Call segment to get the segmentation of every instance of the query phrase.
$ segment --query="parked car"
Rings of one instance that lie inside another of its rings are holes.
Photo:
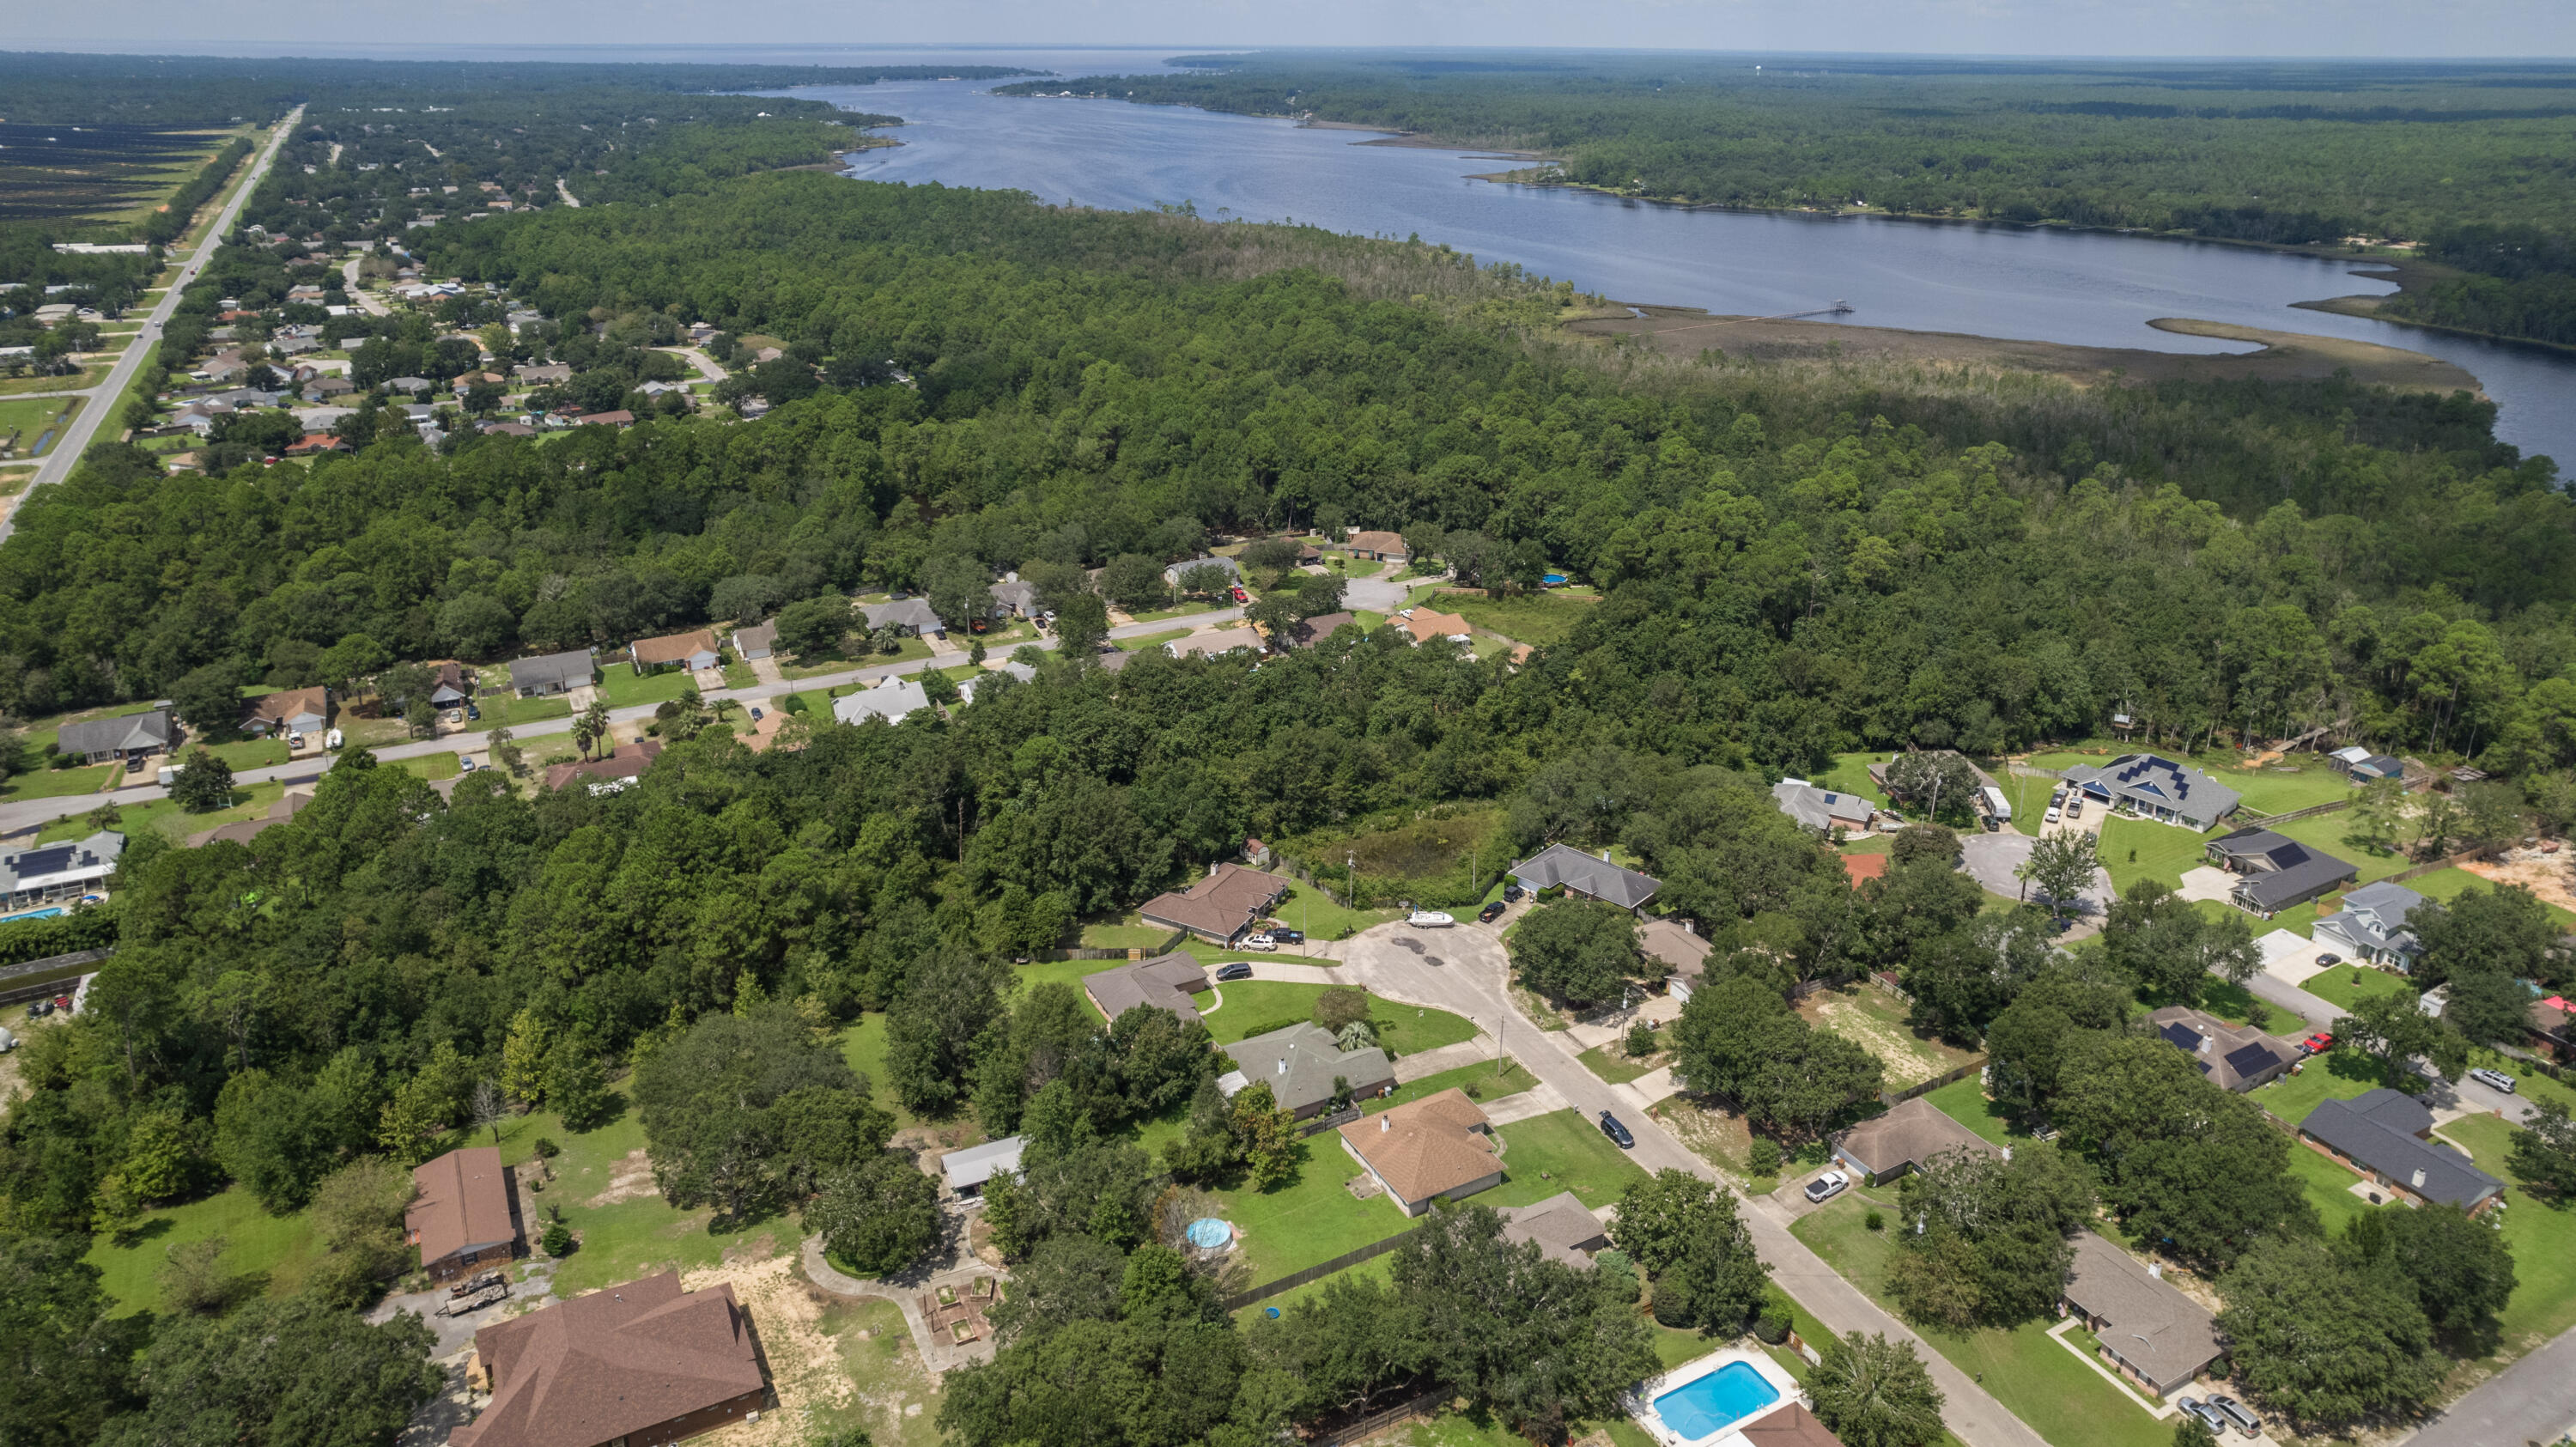
[[[1603,1133],[1623,1149],[1633,1148],[1635,1143],[1632,1133],[1611,1113],[1605,1110],[1600,1113],[1599,1124]]]
[[[756,706],[749,709],[749,717],[751,721],[756,723],[764,717],[764,711],[760,708]]]
[[[2061,810],[2055,806],[2045,810],[2044,823],[2058,823],[2061,818]]]
[[[444,716],[446,722],[452,725],[464,722],[462,711],[458,709],[448,709]]]
[[[478,721],[481,717],[479,706],[469,701],[465,706],[465,712],[468,719]]]
[[[1231,589],[1232,601],[1237,604],[1247,604],[1249,600],[1246,590],[1238,585]]]
[[[1218,982],[1227,982],[1252,979],[1253,967],[1250,961],[1234,961],[1221,964],[1215,972],[1214,977]]]
[[[1245,938],[1241,943],[1243,949],[1259,952],[1274,952],[1278,947],[1277,943],[1267,934],[1257,934]]]
[[[1507,903],[1516,902],[1524,897],[1525,891],[1518,883],[1506,884],[1503,894],[1503,898]]]
[[[2262,1435],[2263,1423],[2259,1416],[2232,1397],[2224,1394],[2212,1394],[2207,1400],[2209,1404],[2238,1427],[2245,1436],[2252,1437]]]
[[[135,773],[142,771],[146,764],[148,758],[143,753],[137,752],[129,755],[126,761],[126,772]]]
[[[1274,923],[1266,931],[1276,943],[1283,945],[1292,945],[1305,943],[1306,937],[1301,930],[1278,925]]]
[[[1416,910],[1409,915],[1407,923],[1417,928],[1444,928],[1453,926],[1455,922],[1454,917],[1447,912]]]
[[[2333,966],[2343,963],[2343,958],[2338,954],[2330,952],[2318,954],[2315,959],[2315,964],[2320,968]]]
[[[1847,1189],[1850,1183],[1848,1175],[1840,1170],[1831,1170],[1822,1174],[1805,1187],[1804,1194],[1811,1203],[1820,1203]]]
[[[334,750],[340,749],[344,743],[344,736],[343,731],[337,728],[333,728],[325,735],[325,747]]]
[[[1490,923],[1498,918],[1505,912],[1506,906],[1501,900],[1495,900],[1484,905],[1479,911],[1477,916],[1480,922]]]
[[[2066,797],[2066,791],[2062,786],[2051,791],[2049,802],[2051,806],[2063,805]]]
[[[287,737],[287,741],[291,751],[301,751],[304,747],[304,735],[299,731],[290,731]]]
[[[2083,800],[2079,797],[2068,799],[2064,812],[2065,817],[2070,820],[2081,819],[2083,812]]]
[[[460,754],[458,758],[460,775],[473,772],[476,766],[473,760],[470,756]]]
[[[2510,1094],[2516,1093],[2518,1084],[2515,1078],[2497,1070],[2481,1067],[2468,1072],[2471,1078],[2500,1092]]]
[[[2320,1031],[2312,1033],[2301,1042],[2302,1053],[2310,1055],[2320,1054],[2331,1048],[2335,1037],[2329,1032]]]
[[[2215,1408],[2200,1399],[2186,1397],[2178,1400],[2177,1404],[2182,1412],[2200,1421],[2216,1434],[2225,1434],[2229,1425],[2227,1419]]]

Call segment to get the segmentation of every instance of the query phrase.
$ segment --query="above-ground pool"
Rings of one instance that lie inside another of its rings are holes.
[[[1226,1221],[1216,1218],[1201,1218],[1190,1223],[1185,1229],[1185,1235],[1192,1245],[1204,1249],[1216,1249],[1228,1245],[1233,1237],[1233,1228]]]
[[[22,921],[59,917],[65,913],[63,908],[55,906],[10,915],[0,916],[0,924]]]
[[[1687,1443],[1717,1435],[1732,1424],[1758,1413],[1780,1400],[1781,1393],[1748,1361],[1733,1361],[1652,1399],[1652,1408],[1673,1433]]]

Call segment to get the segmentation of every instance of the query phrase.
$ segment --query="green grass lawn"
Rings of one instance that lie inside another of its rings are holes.
[[[1456,1087],[1478,1102],[1488,1104],[1534,1088],[1537,1080],[1517,1061],[1505,1056],[1499,1074],[1493,1062],[1477,1062],[1436,1073],[1398,1086],[1391,1096],[1362,1101],[1363,1113],[1374,1114]]]
[[[2507,1187],[2502,1235],[2515,1260],[2517,1286],[2501,1315],[2500,1356],[2485,1365],[2491,1369],[2507,1357],[2523,1355],[2576,1324],[2576,1210],[2552,1206],[2516,1183]],[[2440,1133],[2469,1148],[2478,1167],[2510,1183],[2517,1179],[2504,1162],[2515,1127],[2494,1116],[2469,1116],[2442,1127]]]
[[[2492,892],[2497,886],[2492,882],[2455,866],[2405,882],[2405,887],[2416,891],[2431,899],[2447,903],[2471,888]],[[2565,929],[2576,930],[2576,914],[2556,905],[2544,902],[2544,907],[2555,922]]]
[[[1525,594],[1494,600],[1480,592],[1441,590],[1415,602],[1466,618],[1472,626],[1518,643],[1543,646],[1564,641],[1596,605],[1545,593]]]
[[[238,772],[249,769],[279,766],[290,762],[290,752],[284,738],[247,739],[227,744],[208,746],[207,751]],[[320,764],[327,767],[327,760],[316,760]],[[187,752],[191,756],[195,750],[192,746]]]
[[[1251,1273],[1251,1285],[1266,1282],[1405,1231],[1415,1224],[1382,1193],[1365,1200],[1354,1199],[1344,1183],[1363,1172],[1334,1131],[1326,1131],[1303,1141],[1305,1155],[1294,1180],[1262,1193],[1245,1188],[1218,1192],[1219,1214],[1241,1230],[1240,1249]]]
[[[839,1031],[838,1042],[846,1061],[869,1081],[872,1101],[894,1117],[898,1131],[927,1123],[904,1108],[888,1085],[886,1015],[872,1011]],[[936,1122],[945,1129],[961,1129],[966,1134],[959,1144],[971,1144],[984,1138],[971,1109],[961,1107],[948,1119]]]
[[[1189,636],[1192,630],[1185,628],[1162,631],[1137,637],[1116,640],[1116,645],[1121,651],[1132,653],[1159,649],[1165,644]]]
[[[229,823],[263,817],[285,792],[285,785],[274,782],[235,788],[232,807],[204,814],[187,814],[171,799],[118,804],[117,829],[131,835],[148,828],[176,842]],[[49,821],[39,832],[39,843],[82,838],[94,832],[85,815]]]
[[[861,652],[842,656],[823,656],[809,661],[801,659],[792,662],[779,658],[781,678],[794,680],[928,658],[934,653],[929,643],[918,636],[904,637],[894,653]]]
[[[96,1236],[85,1260],[102,1271],[102,1286],[114,1302],[113,1313],[120,1315],[159,1307],[160,1292],[157,1274],[169,1247],[214,1236],[224,1236],[229,1246],[220,1262],[230,1272],[266,1274],[269,1295],[290,1294],[300,1283],[313,1258],[312,1237],[302,1214],[271,1217],[245,1190],[235,1187],[206,1198],[148,1212],[133,1231]]]
[[[673,668],[642,676],[637,675],[630,664],[604,660],[601,671],[602,681],[597,690],[612,710],[676,699],[691,686],[692,675],[685,669]]]
[[[1254,980],[1222,985],[1223,1006],[1205,1019],[1213,1037],[1220,1047],[1312,1018],[1315,1002],[1330,985]],[[1372,999],[1371,1019],[1381,1045],[1393,1056],[1404,1056],[1473,1038],[1477,1028],[1465,1017],[1441,1011]]]
[[[1815,1026],[1829,1030],[1864,1047],[1883,1062],[1890,1085],[1905,1086],[1934,1078],[1975,1059],[1973,1054],[1921,1034],[1906,1023],[1907,1005],[1890,992],[1872,982],[1821,992],[1799,1003],[1798,1012]]]
[[[1879,751],[1835,754],[1833,768],[1811,778],[1810,782],[1830,791],[1854,795],[1884,804],[1886,797],[1869,778],[1867,765],[1879,761]]]
[[[1578,1058],[1594,1075],[1611,1084],[1627,1083],[1649,1073],[1657,1067],[1657,1058],[1651,1055],[1642,1059],[1633,1059],[1626,1053],[1623,1041],[1609,1046],[1597,1046],[1583,1052]]]
[[[1471,1200],[1496,1207],[1526,1205],[1569,1190],[1594,1210],[1616,1201],[1629,1182],[1645,1178],[1646,1173],[1601,1132],[1594,1120],[1571,1108],[1496,1128],[1504,1144],[1505,1182]]]
[[[1895,840],[1892,835],[1876,834],[1845,844],[1838,849],[1841,854],[1848,856],[1892,855]]]
[[[2124,895],[2140,882],[2151,878],[2178,888],[2181,874],[2206,862],[2203,850],[2209,838],[2177,826],[2113,815],[2103,821],[2098,854],[2116,889]]]
[[[2340,1235],[2349,1221],[2374,1208],[2350,1190],[2360,1179],[2356,1174],[2306,1145],[2293,1143],[2286,1169],[2300,1182],[2306,1198],[2316,1210],[2323,1229],[2329,1237]]]
[[[757,687],[760,682],[759,676],[750,664],[737,660],[730,660],[721,665],[726,688],[739,690]]]
[[[1925,1098],[1936,1108],[1987,1141],[2001,1147],[2029,1138],[2029,1132],[2022,1128],[1998,1105],[1987,1098],[1980,1079],[1971,1076],[1926,1093]]]
[[[2257,997],[2247,987],[2222,980],[2212,979],[2204,990],[2200,1007],[2232,1024],[2266,1030],[2289,1030],[2300,1023],[2294,1015],[2271,1005]]]
[[[1391,908],[1351,909],[1341,904],[1318,888],[1301,882],[1292,886],[1287,896],[1272,911],[1277,921],[1306,933],[1310,939],[1325,941],[1340,939],[1370,927],[1404,917],[1401,910]]]
[[[2471,1048],[2470,1066],[2495,1069],[2517,1078],[2517,1093],[2534,1100],[2555,1100],[2576,1115],[2576,1089],[2542,1074],[2523,1062],[2504,1056],[2492,1049],[2483,1046]]]
[[[568,700],[563,697],[520,698],[513,694],[475,700],[482,715],[480,720],[470,720],[462,726],[465,733],[487,732],[494,728],[505,725],[516,728],[540,721],[569,718],[572,712]]]
[[[2358,872],[2355,887],[2398,874],[2415,862],[2396,850],[2383,855],[2372,853],[2364,844],[2346,841],[2359,820],[2350,810],[2269,826],[2276,832],[2355,865]]]
[[[2044,1322],[2032,1322],[2007,1331],[1988,1328],[1963,1334],[1923,1330],[1924,1339],[1962,1370],[1981,1376],[1986,1389],[2048,1442],[2089,1447],[2171,1447],[2173,1426],[2150,1415],[2139,1398],[2105,1380],[2080,1358],[2046,1335]],[[1791,1230],[1846,1278],[1885,1305],[1884,1282],[1896,1249],[1888,1233],[1865,1230],[1866,1204],[1855,1194],[1800,1219]]]
[[[28,772],[14,773],[0,788],[0,800],[58,798],[103,791],[113,778],[123,777],[122,765],[109,764],[60,770],[37,767]],[[147,781],[155,776],[147,772],[135,777]],[[37,757],[31,749],[25,757],[32,763]]]
[[[2339,965],[2319,972],[2305,981],[2301,988],[2348,1011],[2362,1000],[2386,995],[2415,994],[2414,987],[2402,976],[2370,966]]]

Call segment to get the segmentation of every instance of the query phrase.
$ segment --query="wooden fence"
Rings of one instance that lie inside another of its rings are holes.
[[[2401,882],[2449,869],[2479,858],[2483,851],[2473,849],[2415,866],[2387,878],[2391,882]]]
[[[2343,799],[2275,815],[2263,815],[2240,809],[2236,820],[2241,824],[2259,827],[2266,827],[2347,810],[2354,806],[2354,799]]]
[[[1417,1227],[1255,1287],[1226,1299],[1222,1309],[1230,1312],[1317,1280],[1390,1251],[1419,1232],[1423,1228]]]
[[[1151,947],[1109,948],[1077,947],[1038,952],[1036,958],[1054,961],[1091,961],[1143,959],[1173,952],[1189,939],[1187,930],[1176,930],[1158,945]]]
[[[1308,1439],[1308,1447],[1345,1447],[1412,1420],[1428,1420],[1450,1399],[1446,1390],[1433,1390],[1398,1405],[1373,1413],[1345,1426]]]
[[[1905,1101],[1941,1088],[1982,1071],[1987,1063],[1987,1057],[1980,1055],[1975,1059],[1948,1072],[1898,1091],[1880,1091],[1880,1099],[1887,1105],[1892,1107]]]
[[[1297,1124],[1297,1134],[1302,1137],[1308,1137],[1362,1119],[1362,1110],[1355,1105],[1342,1111],[1311,1118]]]

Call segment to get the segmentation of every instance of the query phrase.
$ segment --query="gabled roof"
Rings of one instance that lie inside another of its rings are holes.
[[[2127,1252],[2091,1230],[2076,1234],[2074,1257],[2063,1292],[2085,1315],[2106,1321],[2097,1338],[2116,1355],[2159,1386],[2185,1380],[2221,1354],[2211,1313],[2151,1272]]]
[[[890,723],[899,721],[913,713],[931,705],[926,691],[917,680],[899,677],[841,697],[833,701],[833,717],[843,724],[860,724],[871,718],[882,718]]]
[[[1233,558],[1220,555],[1203,555],[1169,565],[1163,570],[1166,578],[1175,582],[1192,570],[1203,567],[1214,567],[1220,569],[1229,579],[1240,580],[1242,570]]]
[[[732,635],[732,642],[738,654],[746,660],[769,658],[775,652],[776,624],[774,619],[759,624],[737,628]]]
[[[301,720],[321,721],[327,719],[329,706],[327,689],[318,685],[309,688],[271,692],[245,701],[243,724],[264,723],[274,726],[294,725]]]
[[[1822,1424],[1802,1402],[1793,1399],[1749,1422],[1738,1425],[1734,1431],[1743,1438],[1748,1447],[1845,1447],[1840,1439]]]
[[[2433,1125],[2430,1111],[2411,1097],[2382,1086],[2350,1100],[2329,1099],[2314,1107],[2300,1125],[2301,1131],[2334,1148],[2348,1158],[2428,1200],[2471,1207],[2501,1191],[2502,1183],[2473,1165],[2465,1155],[2418,1138]]]
[[[2235,1025],[2191,1006],[2165,1006],[2146,1015],[2145,1024],[2193,1059],[2205,1077],[2223,1088],[2239,1093],[2271,1078],[2298,1058],[2295,1047],[2260,1031]]]
[[[2206,848],[2230,859],[2239,860],[2260,859],[2274,868],[2285,868],[2304,861],[2311,853],[2307,846],[2269,829],[2249,826],[2231,831],[2209,842]]]
[[[514,689],[549,685],[568,687],[589,684],[596,667],[592,654],[586,649],[512,660],[508,664]]]
[[[638,640],[631,645],[631,652],[636,661],[649,666],[671,663],[683,663],[700,656],[714,657],[717,653],[717,642],[711,629],[700,628],[678,634]]]
[[[2217,782],[2195,767],[2151,754],[2125,754],[2104,765],[2082,764],[2064,770],[2064,778],[2071,782],[2090,783],[2114,797],[2181,812],[2185,817],[2212,821],[2223,817],[2241,802],[2241,793]]]
[[[1022,579],[1011,579],[990,584],[988,590],[996,601],[1022,613],[1034,612],[1039,604],[1035,584]]]
[[[885,603],[864,605],[861,610],[868,628],[873,629],[890,625],[913,628],[918,631],[943,631],[946,626],[925,598],[915,597]]]
[[[2375,949],[2415,950],[2419,941],[2404,925],[2414,909],[2426,903],[2426,897],[2393,881],[2381,880],[2353,889],[2342,897],[2340,910],[2317,920],[2316,928],[2329,931],[2357,945]]]
[[[586,761],[552,765],[546,771],[543,782],[547,789],[559,788],[576,779],[598,782],[638,778],[647,773],[664,746],[658,739],[641,739],[616,746],[607,756]]]
[[[1509,1242],[1535,1241],[1544,1256],[1578,1268],[1592,1264],[1585,1253],[1606,1244],[1606,1231],[1596,1214],[1569,1190],[1528,1206],[1502,1208],[1504,1238]]]
[[[406,1236],[420,1248],[424,1266],[456,1253],[514,1242],[519,1233],[511,1208],[511,1179],[494,1146],[460,1148],[413,1168],[418,1194],[405,1210]]]
[[[1446,638],[1455,641],[1468,641],[1472,635],[1471,625],[1463,616],[1441,612],[1426,605],[1405,610],[1394,621],[1418,643]]]
[[[495,1390],[487,1408],[449,1437],[453,1447],[594,1447],[762,1390],[765,1384],[749,1319],[728,1285],[684,1293],[677,1272],[668,1272],[564,1301],[481,1330],[475,1337],[477,1354],[490,1372]]]
[[[2301,847],[2297,862],[2274,870],[2240,877],[2233,890],[2264,908],[2279,908],[2314,895],[2342,881],[2357,878],[2357,866],[2334,857]]]
[[[60,753],[78,756],[111,751],[166,748],[174,741],[177,731],[169,710],[163,707],[111,717],[78,721],[62,725],[56,734]]]
[[[1647,956],[1663,964],[1675,975],[1689,982],[1698,976],[1711,949],[1710,943],[1673,919],[1658,917],[1647,921],[1638,929],[1639,946]]]
[[[1876,806],[1861,796],[1823,789],[1805,780],[1784,777],[1771,791],[1781,811],[1803,826],[1821,833],[1839,824],[1845,827],[1861,827],[1867,824],[1876,811]]]
[[[1286,631],[1285,636],[1277,641],[1293,646],[1310,646],[1330,637],[1343,626],[1355,626],[1357,621],[1354,614],[1348,611],[1336,611],[1310,617],[1301,621]]]
[[[1903,1101],[1884,1114],[1852,1126],[1837,1138],[1836,1144],[1874,1176],[1902,1167],[1920,1168],[1926,1161],[1946,1150],[1964,1148],[1983,1155],[1995,1155],[1995,1148],[1920,1096]]]
[[[1238,1068],[1219,1084],[1229,1097],[1256,1080],[1268,1084],[1279,1107],[1298,1111],[1331,1098],[1334,1078],[1343,1078],[1354,1091],[1366,1093],[1394,1082],[1392,1061],[1383,1049],[1373,1046],[1344,1051],[1332,1034],[1309,1020],[1224,1047]]]
[[[1192,956],[1178,951],[1084,977],[1082,982],[1084,991],[1109,1021],[1114,1022],[1129,1009],[1142,1005],[1171,1010],[1185,1025],[1198,1023],[1201,1017],[1191,996],[1212,987],[1206,969]]]
[[[1399,532],[1381,530],[1360,530],[1347,535],[1346,548],[1356,551],[1410,554]]]
[[[1292,879],[1224,862],[1211,874],[1182,889],[1157,896],[1140,907],[1140,916],[1146,920],[1226,938],[1246,927],[1267,906],[1294,886]]]
[[[1195,633],[1165,643],[1165,650],[1173,657],[1204,656],[1214,657],[1242,650],[1261,652],[1264,646],[1261,636],[1247,624]]]
[[[1429,1199],[1478,1181],[1499,1171],[1485,1113],[1455,1087],[1340,1127],[1341,1137],[1393,1194],[1408,1204]]]
[[[943,1174],[952,1189],[981,1185],[999,1172],[1020,1170],[1024,1143],[1023,1137],[1016,1136],[948,1152],[940,1161]]]
[[[1541,888],[1563,886],[1589,896],[1635,910],[1660,890],[1660,881],[1558,842],[1510,868],[1510,873],[1526,885]]]

